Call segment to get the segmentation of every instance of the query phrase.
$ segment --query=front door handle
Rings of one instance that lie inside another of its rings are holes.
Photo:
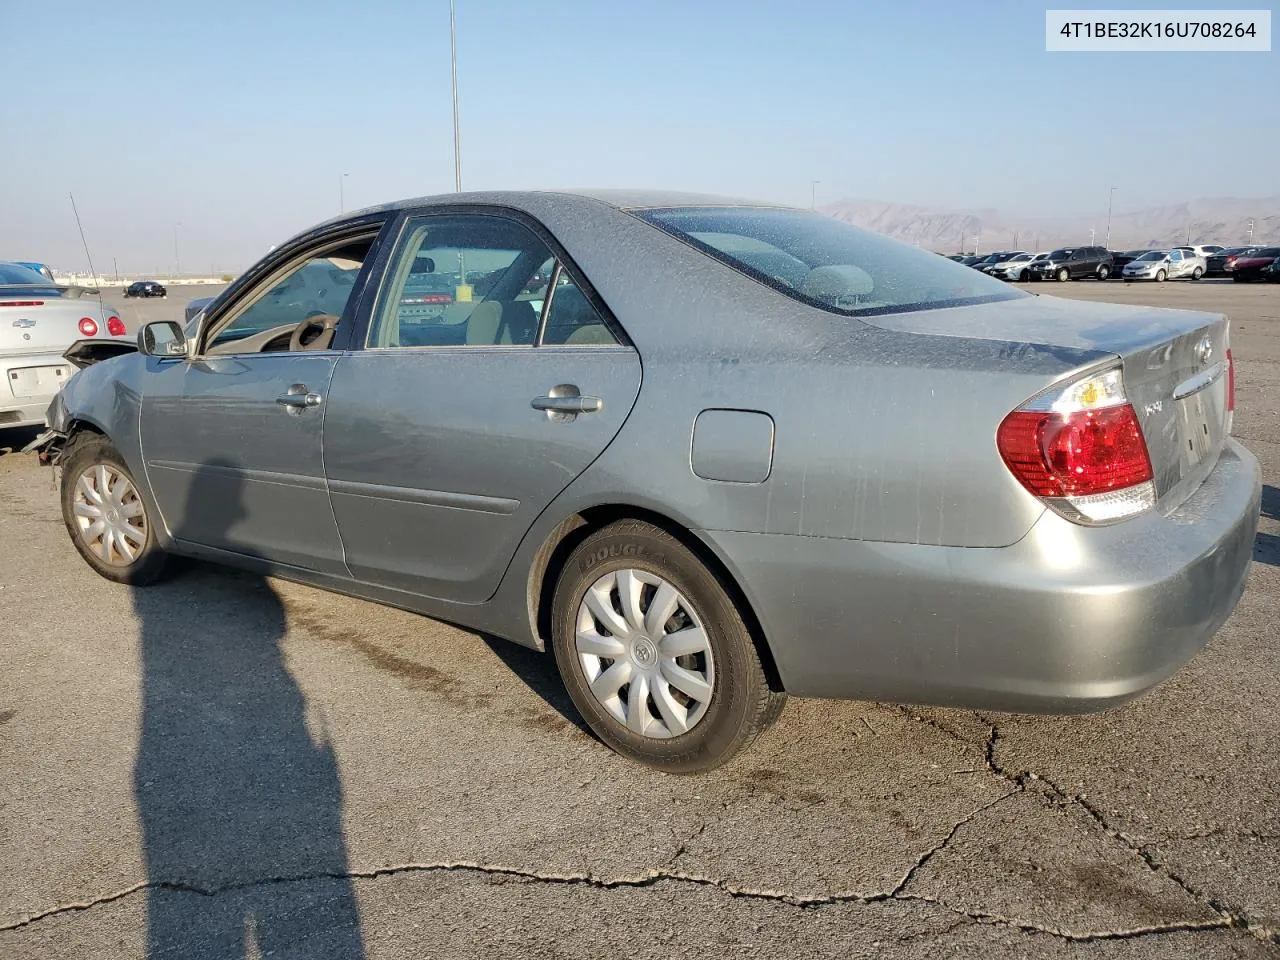
[[[578,414],[597,412],[603,408],[603,401],[600,397],[583,396],[575,384],[559,384],[552,388],[547,395],[536,397],[530,402],[533,409],[545,411],[549,419],[560,421],[574,420]]]
[[[318,407],[323,401],[323,397],[316,393],[310,392],[305,384],[293,384],[288,389],[287,393],[276,398],[276,403],[286,408],[289,413],[296,414],[307,408]]]

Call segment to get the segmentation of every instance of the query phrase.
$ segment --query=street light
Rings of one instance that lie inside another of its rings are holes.
[[[340,214],[345,212],[344,179],[349,177],[349,173],[341,173],[338,179],[339,181],[340,207]]]
[[[811,180],[811,209],[816,209],[816,186],[823,181],[818,180]]]
[[[1111,186],[1109,192],[1106,232],[1106,246],[1109,250],[1111,246],[1111,227],[1112,205],[1114,194],[1117,188],[1116,186]]]
[[[450,0],[450,33],[451,55],[451,73],[453,120],[455,175],[455,192],[461,192],[462,188],[460,148],[460,135],[458,93],[456,47],[456,23],[455,4],[454,0]]]

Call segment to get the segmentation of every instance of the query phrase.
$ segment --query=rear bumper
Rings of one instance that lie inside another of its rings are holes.
[[[1105,709],[1132,699],[1171,675],[1206,644],[1234,609],[1247,579],[1259,513],[1261,485],[1257,460],[1235,441],[1229,441],[1213,471],[1196,492],[1168,516],[1156,512],[1110,527],[1086,529],[1047,511],[1023,540],[1004,548],[960,548],[715,531],[702,533],[736,573],[761,622],[786,689],[796,695],[883,700],[1009,711],[1076,713]]]
[[[0,429],[44,424],[46,412],[57,390],[28,396],[16,397],[12,393],[10,371],[33,367],[67,367],[68,363],[59,352],[0,357]]]

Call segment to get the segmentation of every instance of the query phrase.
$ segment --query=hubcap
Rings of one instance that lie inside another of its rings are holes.
[[[605,574],[586,591],[576,618],[576,645],[579,661],[595,699],[616,719],[637,734],[659,740],[684,734],[704,718],[715,689],[714,660],[707,634],[691,603],[672,584],[647,571],[628,569]]]
[[[143,505],[133,484],[121,471],[109,464],[99,463],[90,466],[81,474],[75,485],[73,509],[79,536],[85,547],[106,563],[115,566],[126,566],[135,562],[146,541],[146,520]]]

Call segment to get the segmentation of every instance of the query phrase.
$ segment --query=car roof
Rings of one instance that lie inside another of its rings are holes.
[[[560,197],[567,201],[594,200],[620,210],[656,209],[670,207],[703,207],[707,206],[800,209],[774,202],[694,192],[648,189],[595,189],[525,190],[444,193],[408,198],[349,212],[325,222],[336,223],[380,213],[393,212],[420,207],[474,204],[485,205],[508,205],[519,208],[531,202]]]

